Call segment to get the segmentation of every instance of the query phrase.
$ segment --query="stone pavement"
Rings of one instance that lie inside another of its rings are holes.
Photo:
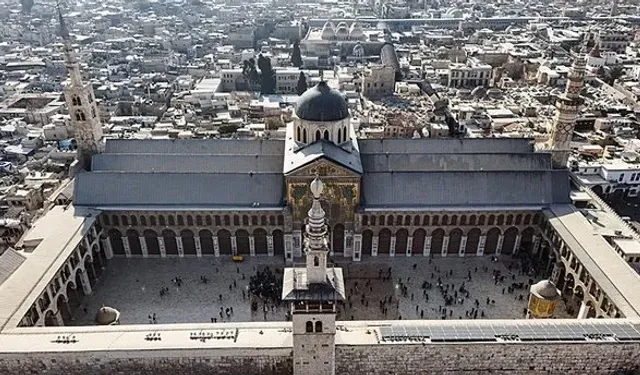
[[[465,312],[473,307],[475,299],[479,300],[478,318],[497,319],[521,319],[529,297],[526,285],[530,277],[518,274],[517,266],[508,271],[509,264],[517,262],[509,256],[503,256],[498,262],[492,262],[490,257],[448,258],[435,258],[431,260],[422,257],[370,258],[358,263],[337,261],[345,273],[347,295],[352,297],[339,310],[338,320],[419,319],[442,319],[440,308],[447,308],[447,319],[465,318]],[[283,269],[283,259],[261,257],[248,259],[238,264],[228,259],[194,258],[172,259],[133,259],[117,258],[110,261],[104,274],[95,287],[92,295],[85,297],[82,306],[74,314],[77,325],[93,325],[94,314],[103,304],[118,309],[121,313],[121,324],[137,324],[150,323],[149,316],[156,313],[156,323],[183,323],[210,322],[212,317],[219,321],[281,321],[286,319],[287,305],[274,306],[272,311],[270,303],[265,319],[262,309],[262,301],[258,301],[258,312],[251,311],[248,289],[249,277],[265,267]],[[465,302],[447,306],[436,284],[439,276],[443,284],[451,285],[451,296],[464,283],[469,295],[458,293]],[[498,269],[506,279],[497,286],[492,278],[493,269]],[[509,293],[505,289],[513,283],[525,283],[525,288]],[[233,315],[220,317],[220,307],[233,309]],[[392,300],[386,304],[387,314],[382,313],[380,302],[383,298]],[[429,296],[428,303],[421,285],[426,281],[433,285],[425,291]],[[166,296],[159,296],[162,286],[170,288]],[[172,280],[177,276],[183,280],[179,288]],[[208,284],[201,283],[200,276],[208,277]],[[385,278],[391,266],[391,278]],[[385,279],[378,279],[381,270]],[[563,306],[558,306],[558,312],[563,311]],[[406,286],[406,295],[401,291]],[[469,271],[472,278],[468,282]],[[245,299],[241,294],[245,289]],[[487,306],[487,296],[491,302]],[[86,306],[88,313],[82,311]]]

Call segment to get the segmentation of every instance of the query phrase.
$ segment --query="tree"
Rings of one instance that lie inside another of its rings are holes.
[[[243,69],[242,73],[244,78],[252,85],[258,84],[260,81],[260,76],[256,69],[255,59],[251,58],[244,61],[243,64]]]
[[[276,130],[279,128],[284,126],[283,122],[280,118],[276,117],[272,117],[265,119],[265,126],[266,130]]]
[[[298,41],[295,41],[293,45],[293,49],[291,58],[291,62],[294,67],[301,67],[303,62],[302,61],[299,43]]]
[[[299,78],[297,84],[297,93],[298,95],[302,95],[308,88],[308,87],[305,74],[303,73],[305,72],[300,72]]]
[[[223,125],[219,127],[218,130],[220,134],[230,134],[234,133],[238,130],[239,126],[235,125]]]
[[[260,54],[258,57],[258,68],[260,69],[261,85],[261,94],[274,94],[276,87],[276,82],[275,73],[271,65],[271,59],[267,58]]]
[[[606,80],[609,85],[613,85],[617,79],[618,79],[624,75],[624,71],[622,67],[620,66],[613,66],[606,75]]]

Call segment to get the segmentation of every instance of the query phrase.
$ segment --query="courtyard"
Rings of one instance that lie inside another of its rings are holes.
[[[336,265],[343,268],[348,299],[339,309],[338,320],[449,319],[523,319],[528,299],[528,284],[538,282],[539,278],[521,273],[518,259],[503,255],[499,258],[486,257],[450,258],[399,257],[393,258],[368,258],[358,263],[338,260]],[[121,313],[120,324],[189,323],[243,321],[282,321],[288,318],[288,304],[266,301],[249,294],[249,279],[259,271],[264,272],[268,268],[280,282],[284,261],[278,258],[258,257],[236,263],[227,258],[179,258],[169,259],[115,258],[109,261],[106,268],[89,296],[85,296],[79,308],[74,311],[72,325],[93,325],[96,311],[103,305],[118,309]],[[564,306],[558,306],[559,317],[564,317]]]

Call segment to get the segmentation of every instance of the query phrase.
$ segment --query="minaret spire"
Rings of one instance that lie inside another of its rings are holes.
[[[568,74],[568,78],[565,92],[559,96],[556,102],[556,109],[557,109],[550,140],[550,144],[552,151],[552,160],[554,168],[566,168],[569,155],[571,151],[571,141],[579,108],[583,101],[580,95],[584,82],[587,58],[586,44],[583,45],[574,62]]]
[[[69,32],[64,17],[63,17],[59,0],[57,0],[56,6],[58,14],[58,18],[60,27],[60,34],[63,40],[64,45],[65,61],[67,69],[68,70],[72,85],[82,86],[82,76],[80,71],[79,64],[75,56],[72,46]]]
[[[304,244],[304,250],[306,255],[307,277],[307,284],[327,283],[327,274],[326,270],[327,264],[327,255],[329,251],[327,235],[327,227],[325,219],[325,212],[322,208],[320,201],[321,196],[325,186],[317,176],[310,184],[310,189],[313,196],[312,206],[308,212],[308,221],[306,225],[306,236]]]

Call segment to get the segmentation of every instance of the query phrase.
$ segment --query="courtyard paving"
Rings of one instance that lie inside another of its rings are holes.
[[[527,303],[529,281],[538,282],[536,278],[520,274],[518,262],[509,256],[503,256],[496,262],[490,257],[450,258],[370,258],[358,263],[337,260],[337,265],[344,269],[348,299],[339,310],[338,320],[422,319],[462,319],[475,317],[472,308],[478,311],[475,319],[522,319]],[[184,323],[242,321],[286,321],[288,305],[265,303],[248,293],[249,277],[266,268],[282,270],[284,263],[281,258],[248,258],[239,264],[227,259],[197,258],[169,259],[133,259],[117,258],[109,261],[107,268],[95,286],[92,295],[85,297],[81,306],[74,314],[74,325],[92,325],[96,311],[103,305],[114,307],[121,312],[121,324],[137,324],[152,323],[154,313],[156,323]],[[438,277],[450,299],[454,299],[457,291],[457,301],[447,304],[438,284]],[[514,283],[523,283],[523,288],[509,293],[508,288]],[[493,276],[496,269],[505,280],[496,284]],[[258,311],[251,311],[251,301],[257,301]],[[178,276],[183,281],[179,287],[173,280]],[[164,286],[169,291],[162,297],[159,292]],[[207,283],[201,282],[201,275],[208,279]],[[464,282],[464,291],[459,290]],[[388,301],[381,307],[382,300]],[[562,305],[557,310],[564,311]]]

